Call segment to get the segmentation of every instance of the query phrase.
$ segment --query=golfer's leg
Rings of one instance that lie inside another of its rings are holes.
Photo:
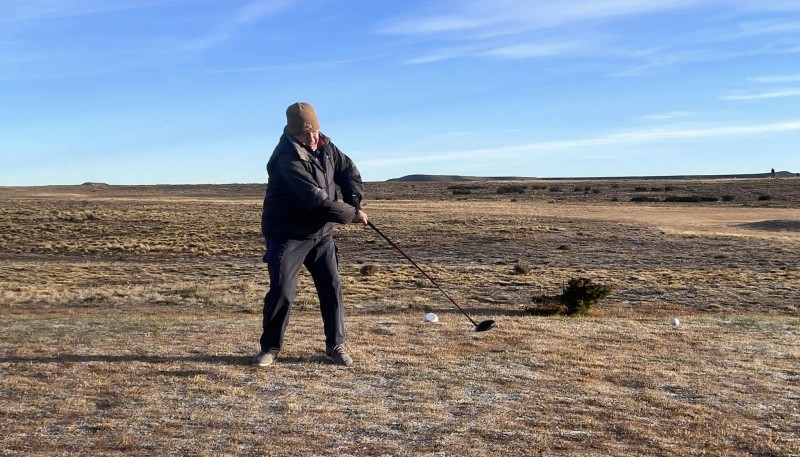
[[[299,272],[308,249],[312,245],[308,242],[300,240],[270,239],[265,259],[268,265],[270,282],[269,289],[264,299],[263,316],[263,332],[260,339],[261,351],[277,351],[282,348],[284,335],[288,323],[291,306],[296,294],[296,285]]]
[[[304,263],[312,276],[319,298],[327,346],[333,346],[344,343],[346,338],[345,332],[343,299],[341,282],[338,272],[338,265],[336,247],[332,236],[326,236],[309,253]]]

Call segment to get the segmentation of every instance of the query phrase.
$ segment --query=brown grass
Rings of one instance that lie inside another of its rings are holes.
[[[249,367],[260,331],[260,304],[267,282],[258,227],[261,186],[0,188],[0,455],[413,455],[562,455],[800,455],[800,336],[798,235],[763,221],[800,221],[800,200],[790,180],[707,183],[738,198],[731,203],[643,205],[608,201],[608,191],[631,191],[601,181],[585,184],[600,193],[559,192],[560,201],[537,200],[529,190],[511,200],[491,187],[473,190],[468,200],[456,200],[444,184],[370,184],[366,209],[376,223],[478,319],[497,319],[497,329],[475,334],[442,294],[366,227],[349,226],[337,228],[348,313],[349,348],[356,362],[354,369],[339,369],[324,362],[321,323],[309,277],[303,274],[285,349],[276,365],[260,370]],[[534,296],[557,293],[568,279],[581,276],[615,285],[615,294],[597,304],[588,318],[534,317],[523,311]],[[763,193],[765,184],[776,198],[765,207],[736,205],[739,195]],[[441,316],[438,324],[423,324],[422,315],[430,309]],[[520,275],[513,266],[522,260],[531,269]],[[681,317],[681,326],[669,326],[670,316]],[[679,181],[668,186],[705,186]],[[552,199],[546,185],[538,195]],[[569,190],[577,184],[554,183]]]

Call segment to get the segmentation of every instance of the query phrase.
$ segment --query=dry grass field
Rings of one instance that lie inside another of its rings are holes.
[[[374,223],[437,279],[476,320],[497,319],[496,329],[477,334],[439,291],[366,226],[338,226],[350,351],[357,363],[349,370],[325,363],[321,321],[309,275],[302,275],[284,350],[277,364],[262,370],[250,366],[260,332],[260,304],[267,285],[259,225],[263,185],[197,186],[73,186],[0,189],[0,455],[504,455],[800,455],[800,179],[631,181],[627,180],[446,183],[368,183],[365,208]],[[614,292],[581,317],[539,317],[525,312],[535,296],[558,294],[569,279],[583,276],[614,287]],[[664,202],[669,197],[716,197],[718,201]],[[422,323],[426,311],[439,313],[440,323]],[[526,274],[514,270],[519,261],[531,266]]]

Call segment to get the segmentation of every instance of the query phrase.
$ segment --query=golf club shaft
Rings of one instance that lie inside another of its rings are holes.
[[[428,274],[410,257],[397,245],[385,235],[370,221],[366,223],[378,234],[383,238],[404,257],[413,265],[429,280],[444,294],[459,311],[467,317],[474,326],[478,325],[456,302],[432,277]]]

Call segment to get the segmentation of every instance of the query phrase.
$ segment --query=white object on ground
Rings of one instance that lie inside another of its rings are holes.
[[[675,317],[674,316],[671,320],[671,325],[674,326],[678,326],[680,323],[679,319]]]
[[[430,312],[432,313],[427,313],[424,317],[423,321],[433,323],[438,322],[438,316],[434,313]]]

